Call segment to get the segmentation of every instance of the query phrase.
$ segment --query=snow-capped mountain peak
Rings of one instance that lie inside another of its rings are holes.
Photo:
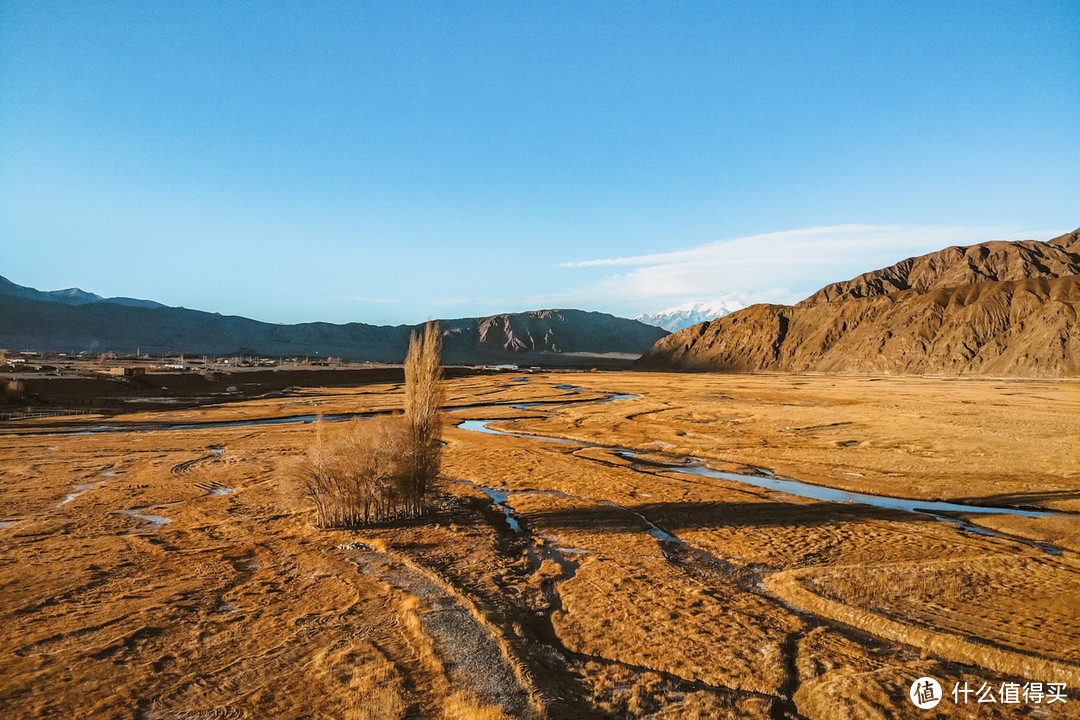
[[[671,332],[675,332],[679,330],[729,314],[744,307],[743,303],[729,296],[703,301],[692,301],[654,313],[645,313],[634,318],[640,322],[660,327]]]

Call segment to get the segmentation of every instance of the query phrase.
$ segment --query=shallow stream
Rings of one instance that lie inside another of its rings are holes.
[[[719,471],[707,467],[703,458],[680,458],[680,462],[659,463],[658,468],[675,473],[728,481],[781,492],[799,497],[832,503],[865,505],[885,509],[923,514],[959,526],[963,531],[1010,540],[1056,555],[1063,551],[1055,545],[996,531],[976,525],[956,515],[957,513],[1000,514],[1033,518],[1047,516],[1067,516],[1071,514],[1054,511],[964,504],[944,501],[924,500],[855,492],[779,477],[765,471],[760,476]],[[462,429],[499,435],[537,439],[584,447],[603,448],[629,460],[635,460],[641,453],[632,449],[555,437],[516,432],[490,427],[494,423],[523,418],[468,419],[457,426]],[[642,514],[635,512],[650,528],[649,533],[661,541],[680,541],[677,537],[656,525]],[[636,397],[624,395],[609,395],[604,401]],[[505,491],[491,489],[502,494],[501,506],[507,511]],[[526,403],[515,407],[523,409],[546,403]]]
[[[728,481],[824,502],[865,505],[878,508],[923,514],[959,526],[963,531],[1012,540],[1054,554],[1060,554],[1061,549],[1053,545],[994,531],[971,523],[955,515],[959,513],[998,514],[1035,518],[1046,516],[1067,516],[1072,514],[1045,510],[977,505],[853,492],[776,476],[770,473],[755,475],[725,472],[707,468],[705,459],[692,457],[657,466],[664,470],[681,474]],[[373,417],[377,412],[313,415],[197,423],[129,425],[103,424],[47,434],[88,434],[118,432],[144,432],[239,427],[313,422],[320,418],[333,421]],[[577,446],[606,449],[631,461],[643,453],[630,448],[611,446],[557,437],[515,432],[490,427],[494,423],[524,418],[466,419],[458,424],[461,429],[492,434],[530,438]],[[613,402],[637,398],[639,395],[620,393],[599,393],[603,397],[580,399],[554,399],[526,402],[505,401],[445,407],[447,411],[501,407],[523,410],[543,406]],[[494,505],[501,507],[512,527],[518,524],[504,491],[494,488],[480,488],[490,495]],[[669,541],[678,539],[641,516],[658,539]],[[554,387],[572,395],[595,392],[579,386],[560,384]],[[155,527],[169,520],[155,516],[133,515],[150,521]],[[75,493],[64,500],[69,503],[79,493]],[[524,382],[528,379],[513,378],[514,382]]]

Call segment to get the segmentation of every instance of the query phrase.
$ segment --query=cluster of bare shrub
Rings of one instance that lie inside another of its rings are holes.
[[[423,330],[413,334],[405,364],[405,413],[352,421],[344,427],[329,428],[317,423],[317,442],[292,469],[291,476],[303,496],[314,502],[319,527],[350,527],[397,518],[414,517],[423,514],[440,468],[443,390],[441,379],[441,334],[437,323],[428,323]]]

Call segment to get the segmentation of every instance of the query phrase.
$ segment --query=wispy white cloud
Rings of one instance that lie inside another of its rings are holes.
[[[350,300],[359,302],[384,304],[391,303],[398,303],[400,300],[384,298],[372,298],[361,296],[354,296],[347,298]]]
[[[536,303],[602,307],[628,312],[653,311],[691,299],[705,299],[728,293],[749,304],[756,302],[790,303],[801,299],[823,285],[889,265],[910,256],[938,250],[951,245],[966,245],[989,240],[1011,240],[1041,236],[1011,228],[924,227],[861,225],[840,225],[770,233],[712,242],[695,247],[654,254],[564,262],[559,266],[572,269],[628,268],[626,272],[602,276],[579,288],[560,293],[529,298]]]

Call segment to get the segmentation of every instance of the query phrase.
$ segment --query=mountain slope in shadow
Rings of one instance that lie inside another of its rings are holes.
[[[336,324],[319,322],[284,325],[121,298],[107,299],[75,289],[46,293],[5,281],[0,284],[0,346],[10,350],[116,352],[214,354],[252,354],[271,356],[322,356],[374,362],[402,362],[413,326],[380,326],[361,323]],[[444,358],[450,363],[588,364],[603,355],[613,362],[628,362],[651,346],[668,332],[639,322],[601,313],[562,309],[503,314],[486,317],[443,320]]]

